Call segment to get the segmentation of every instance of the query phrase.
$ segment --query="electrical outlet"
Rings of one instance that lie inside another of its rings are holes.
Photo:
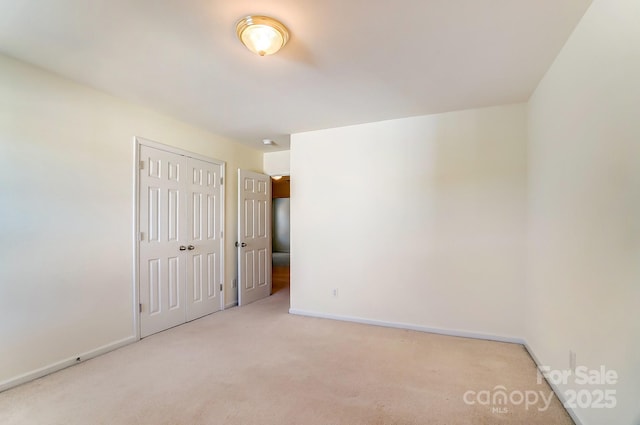
[[[232,281],[232,289],[233,289],[237,288],[237,280],[235,277]]]
[[[332,296],[335,298],[339,297],[338,296],[338,288],[333,288],[332,292]]]
[[[576,367],[576,353],[572,350],[570,350],[569,353],[569,366],[572,373],[575,373]]]

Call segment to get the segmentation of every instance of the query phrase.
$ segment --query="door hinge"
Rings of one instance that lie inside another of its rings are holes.
[[[221,236],[219,237],[223,238],[223,234],[224,234],[222,230],[221,232]]]
[[[220,284],[220,292],[224,291],[223,290],[223,286],[224,285]]]
[[[143,232],[139,232],[138,239],[139,241],[143,241],[144,239],[144,234]]]
[[[144,161],[140,161],[139,166],[140,170],[143,170],[144,168]]]
[[[143,306],[141,302],[139,305],[139,313],[142,313],[143,311]]]
[[[224,177],[220,177],[220,185],[223,185],[224,183]]]

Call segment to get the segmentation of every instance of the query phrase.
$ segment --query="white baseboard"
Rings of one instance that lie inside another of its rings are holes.
[[[583,422],[579,418],[574,410],[570,407],[566,407],[566,399],[563,392],[552,382],[546,379],[546,376],[545,379],[565,409],[576,425],[583,425]],[[526,341],[523,345],[538,368],[539,368],[543,365],[532,349]]]
[[[132,343],[138,341],[137,336],[131,336],[126,338],[83,353],[81,353],[72,357],[35,370],[4,381],[0,382],[0,392],[4,391],[25,383],[42,377],[98,356]]]
[[[502,342],[519,344],[524,345],[525,341],[520,338],[488,334],[457,330],[444,329],[427,327],[419,325],[397,322],[391,322],[351,316],[335,315],[295,309],[290,309],[289,313],[295,315],[327,319],[358,323],[386,327],[410,330],[459,337],[487,340]]]

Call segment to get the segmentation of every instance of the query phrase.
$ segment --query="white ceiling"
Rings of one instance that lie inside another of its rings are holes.
[[[526,101],[592,0],[183,0],[0,0],[0,51],[129,100],[134,101],[265,151],[288,148],[290,134],[299,132],[388,119]],[[235,37],[235,21],[248,14],[266,14],[281,20],[291,30],[291,41],[279,54],[260,58],[244,48]],[[262,138],[273,138],[280,146],[262,147]]]

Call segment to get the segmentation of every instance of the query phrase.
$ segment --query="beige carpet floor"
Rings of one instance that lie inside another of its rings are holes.
[[[231,309],[152,336],[134,344],[0,394],[0,424],[74,425],[109,424],[189,424],[321,425],[498,424],[573,424],[556,398],[546,411],[538,411],[543,402],[528,408],[514,403],[496,406],[464,403],[463,396],[468,391],[492,390],[501,385],[510,391],[551,391],[546,384],[537,385],[535,365],[522,346],[295,316],[287,314],[289,293],[285,290],[267,299],[242,308]],[[477,397],[467,395],[468,400],[477,401]]]

